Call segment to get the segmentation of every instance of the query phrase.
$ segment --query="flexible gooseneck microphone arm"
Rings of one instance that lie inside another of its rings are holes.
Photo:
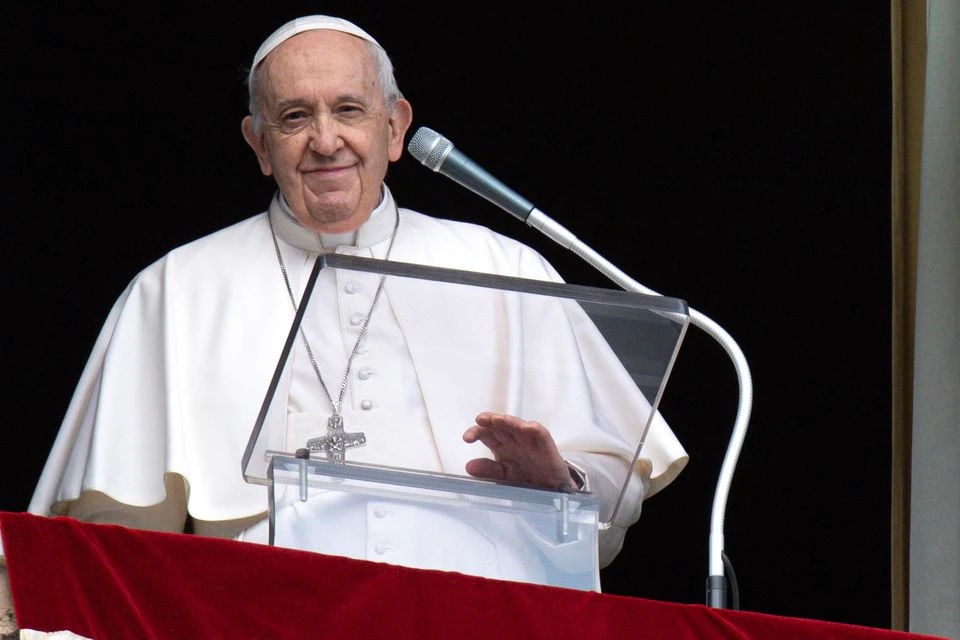
[[[662,295],[640,284],[581,241],[573,234],[481,168],[455,148],[450,141],[429,128],[421,127],[410,140],[408,151],[419,161],[432,170],[443,174],[507,211],[519,219],[577,255],[625,290],[654,295]],[[709,571],[706,588],[706,605],[715,608],[726,608],[726,584],[723,558],[724,538],[723,533],[725,509],[733,474],[747,430],[752,406],[752,379],[747,361],[738,345],[726,331],[711,319],[694,309],[689,307],[690,321],[717,341],[731,358],[737,374],[739,389],[739,405],[731,437],[722,464],[713,503],[709,541]]]

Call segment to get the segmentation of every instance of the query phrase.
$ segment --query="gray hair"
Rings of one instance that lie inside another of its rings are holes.
[[[378,84],[383,92],[384,101],[388,112],[392,112],[397,101],[403,98],[396,81],[393,65],[386,51],[378,45],[367,40],[363,40],[364,44],[374,60],[377,67]],[[253,131],[258,134],[262,132],[263,119],[260,90],[263,63],[262,62],[250,69],[246,82],[248,93],[248,106],[249,112],[253,119]]]

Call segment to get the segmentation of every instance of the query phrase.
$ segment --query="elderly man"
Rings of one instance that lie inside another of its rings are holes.
[[[560,282],[559,274],[532,249],[479,226],[430,217],[398,207],[384,181],[389,164],[400,158],[413,110],[398,90],[388,55],[368,33],[344,19],[309,15],[282,26],[266,40],[255,55],[249,77],[250,113],[242,122],[242,134],[255,153],[262,173],[275,179],[278,190],[267,211],[178,248],[137,275],[112,309],[81,379],[30,506],[32,513],[70,515],[85,520],[266,542],[267,495],[262,487],[245,483],[237,467],[310,272],[320,253],[336,253]],[[620,479],[634,475],[614,526],[600,534],[600,565],[609,563],[621,547],[625,529],[638,519],[642,500],[669,483],[684,466],[687,455],[659,415],[652,422],[640,460],[632,460],[636,442],[588,417],[583,432],[510,414],[511,404],[481,383],[483,373],[452,388],[415,343],[417,319],[405,313],[401,292],[385,276],[346,283],[332,270],[322,271],[299,333],[290,368],[276,394],[286,404],[278,428],[289,450],[302,446],[326,424],[341,420],[364,431],[369,442],[350,459],[520,483],[559,491],[578,491],[588,484],[608,513],[620,494]],[[365,558],[359,505],[318,500],[306,508],[290,500],[282,516],[304,548]],[[462,530],[475,524],[443,518],[415,522],[415,530],[432,529],[446,544],[414,534],[398,544],[427,545],[451,557],[431,566],[511,579],[539,581],[542,573],[524,566],[503,566],[503,558],[524,556],[522,549],[491,548],[489,557],[462,564]],[[523,406],[549,406],[556,398],[524,398]],[[627,407],[621,421],[646,421]],[[400,564],[421,565],[413,551]]]

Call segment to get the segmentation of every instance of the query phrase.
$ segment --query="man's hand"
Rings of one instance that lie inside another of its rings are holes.
[[[463,438],[465,442],[471,443],[479,441],[492,451],[495,459],[479,458],[471,460],[466,464],[466,472],[475,477],[521,483],[553,490],[577,490],[576,484],[571,477],[569,469],[548,430],[540,422],[526,421],[510,415],[485,412],[476,416],[476,424],[465,431]]]

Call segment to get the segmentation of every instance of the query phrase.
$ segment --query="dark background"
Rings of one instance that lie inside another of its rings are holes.
[[[391,52],[401,89],[414,105],[414,127],[430,126],[642,284],[679,298],[720,324],[737,340],[752,368],[755,395],[752,417],[727,504],[724,548],[734,564],[742,609],[882,627],[890,625],[890,121],[889,6],[885,3],[734,3],[650,3],[628,11],[607,3],[587,12],[561,9],[500,11],[459,6],[361,9],[358,3],[271,3],[255,13],[116,4],[44,3],[0,11],[4,59],[3,194],[4,406],[8,408],[0,509],[24,510],[92,344],[111,304],[136,272],[175,246],[265,209],[272,189],[240,136],[246,66],[263,38],[288,19],[305,13],[329,13],[357,20]],[[734,368],[720,346],[699,329],[689,329],[662,408],[692,457],[687,470],[665,492],[648,501],[619,558],[602,575],[605,592],[687,603],[704,603],[711,504],[739,399]],[[572,283],[615,286],[543,236],[405,154],[387,179],[401,205],[441,216],[481,222],[539,248]]]

